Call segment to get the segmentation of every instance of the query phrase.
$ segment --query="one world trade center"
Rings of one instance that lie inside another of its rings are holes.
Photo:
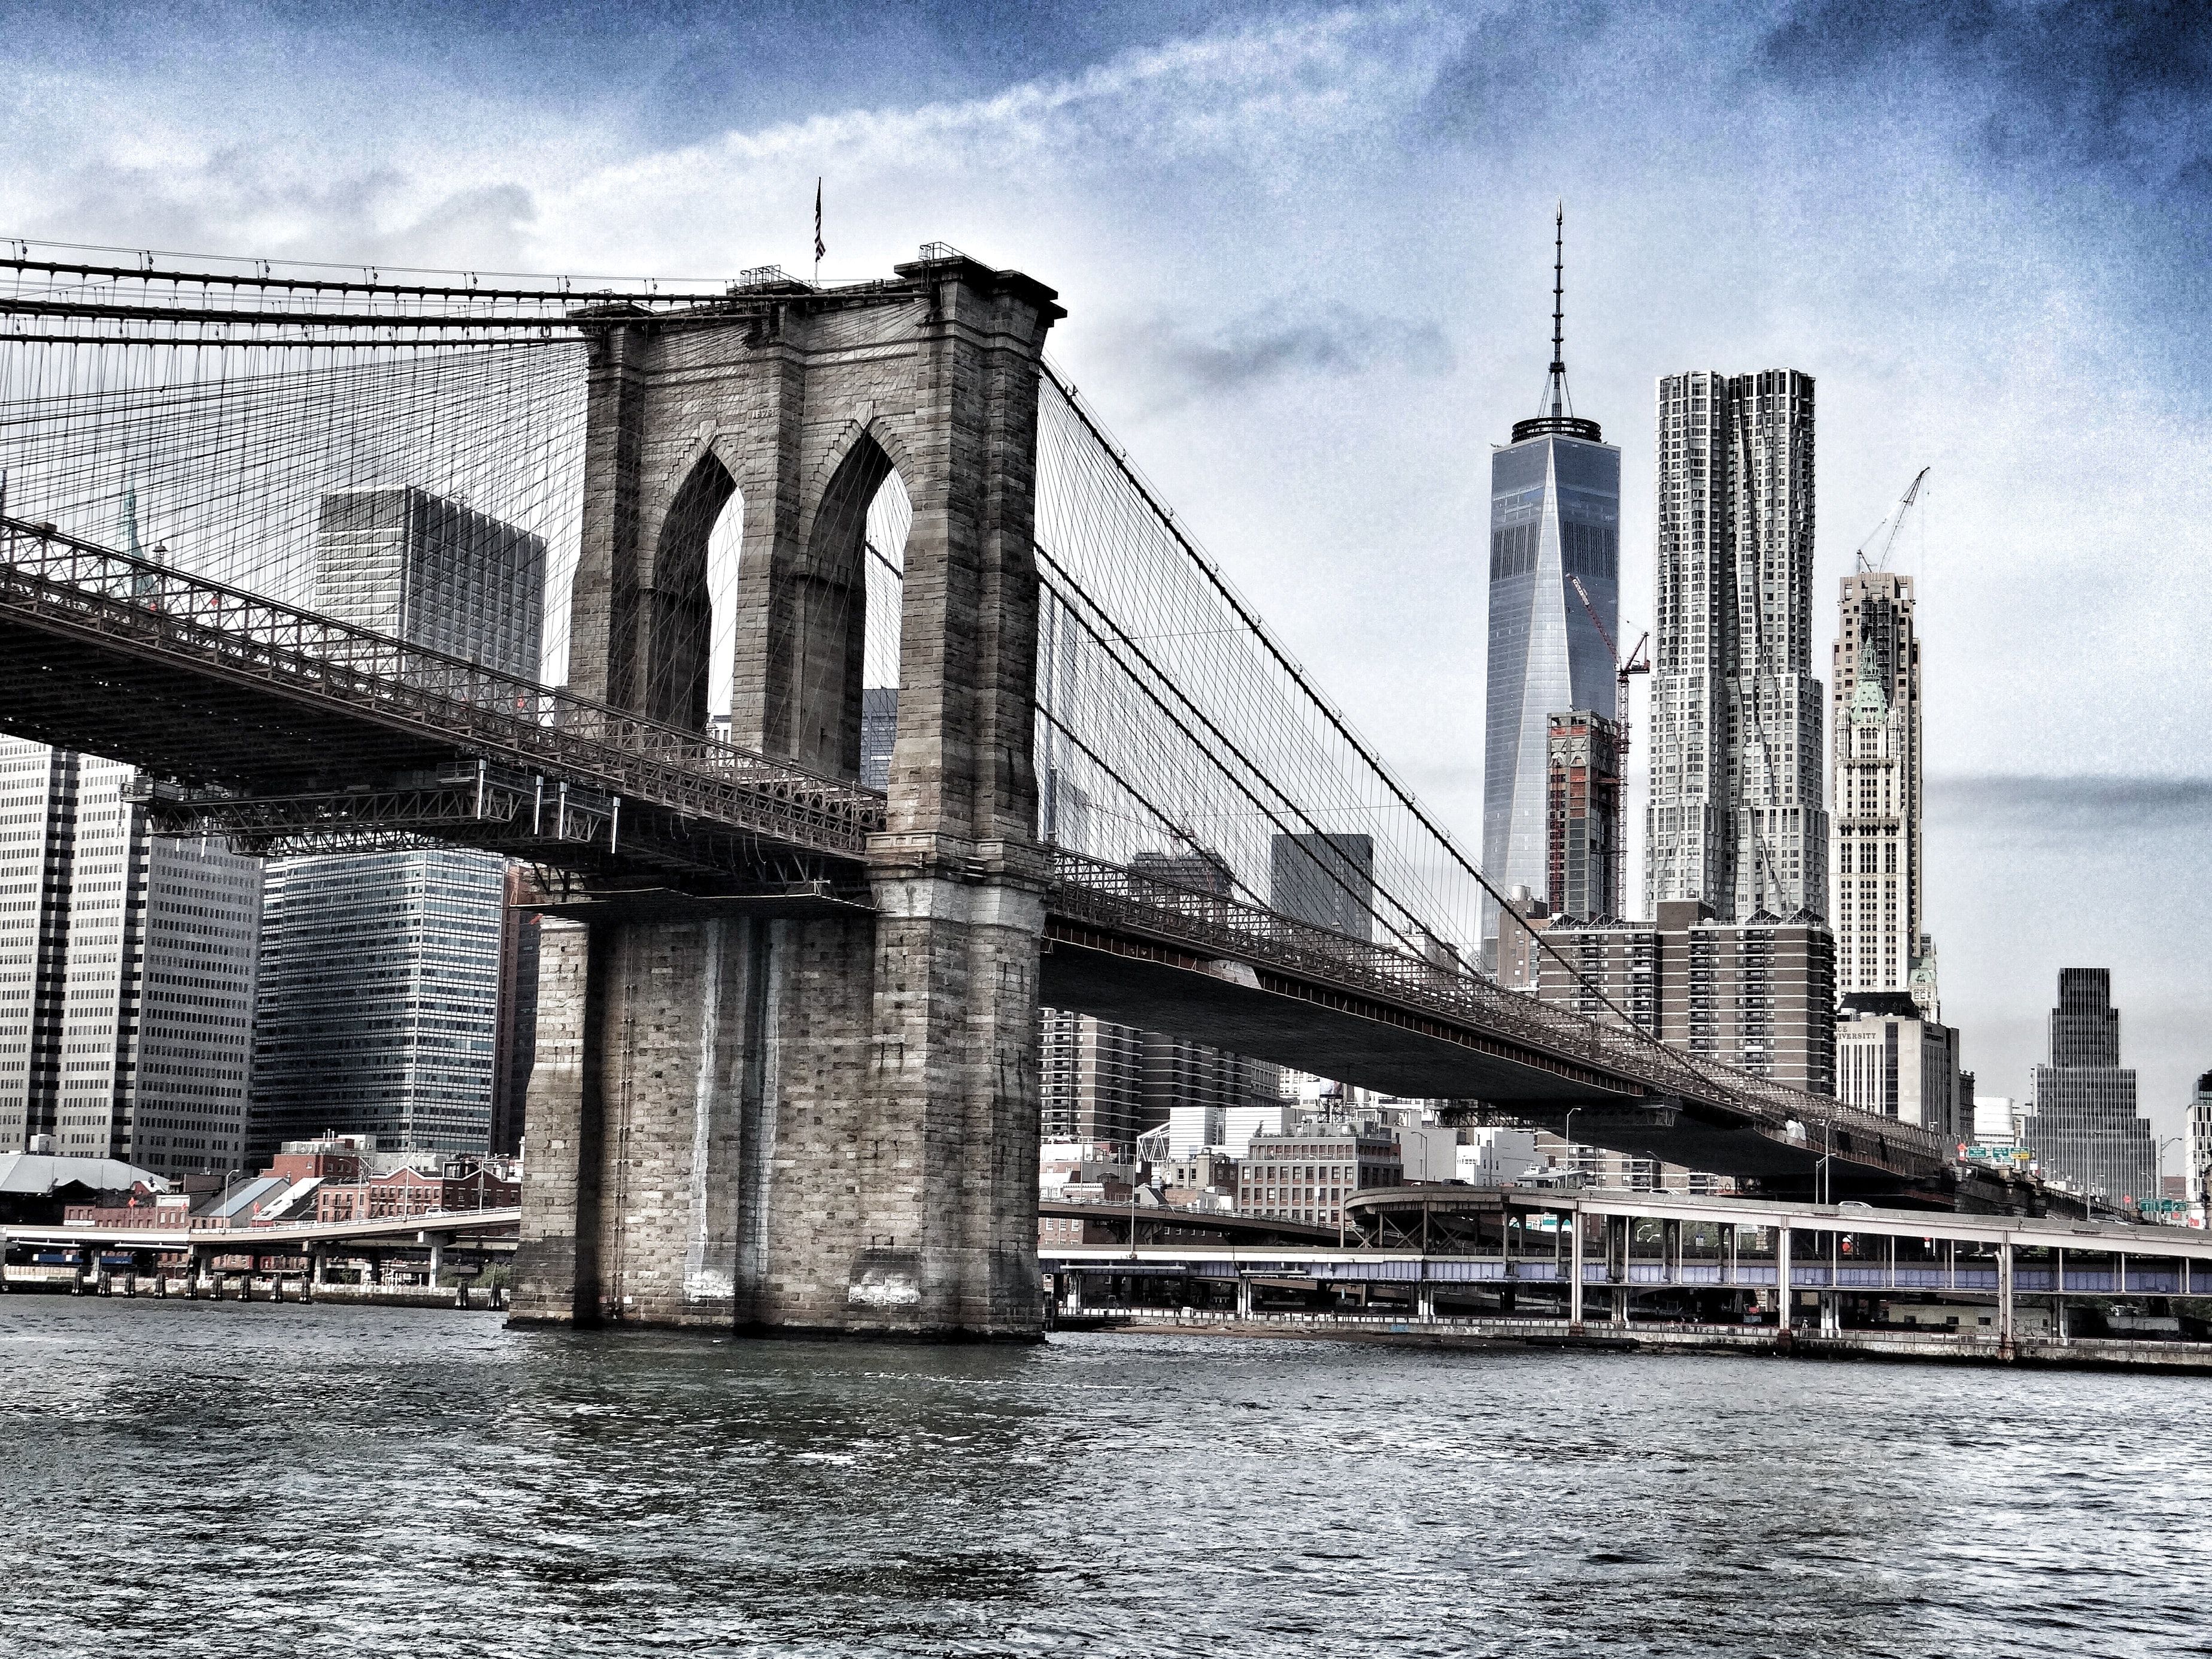
[[[1493,885],[1504,892],[1522,885],[1539,896],[1547,892],[1549,735],[1552,716],[1584,711],[1609,720],[1614,711],[1615,666],[1607,637],[1618,638],[1620,450],[1602,442],[1599,423],[1572,413],[1563,357],[1563,210],[1556,225],[1553,351],[1539,414],[1514,422],[1511,443],[1492,450],[1492,465],[1483,866]],[[1498,921],[1493,908],[1485,928],[1485,959],[1495,964]]]

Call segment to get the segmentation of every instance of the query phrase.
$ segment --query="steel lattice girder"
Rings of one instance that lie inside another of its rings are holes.
[[[394,777],[480,762],[623,799],[665,819],[678,844],[696,836],[758,844],[765,852],[855,860],[883,823],[883,798],[606,707],[91,545],[8,520],[0,533],[0,698],[18,735],[112,757],[199,786],[276,798],[387,785]],[[721,854],[683,863],[725,866]]]

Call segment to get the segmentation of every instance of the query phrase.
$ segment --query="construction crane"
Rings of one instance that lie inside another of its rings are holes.
[[[1609,845],[1609,883],[1612,899],[1617,912],[1625,902],[1626,856],[1625,823],[1626,756],[1630,748],[1630,679],[1632,675],[1652,672],[1648,648],[1650,632],[1647,629],[1626,659],[1622,658],[1578,575],[1568,578],[1615,667],[1616,688],[1615,726],[1617,729],[1612,832]]]
[[[1856,552],[1856,569],[1861,572],[1880,572],[1887,570],[1889,557],[1909,510],[1913,506],[1929,469],[1924,465],[1915,477],[1901,500],[1899,508],[1881,523]],[[1867,549],[1877,537],[1882,537],[1881,550],[1871,561],[1868,558]],[[1881,535],[1886,526],[1887,530],[1887,536]]]

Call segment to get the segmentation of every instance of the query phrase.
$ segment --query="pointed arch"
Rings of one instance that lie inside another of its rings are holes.
[[[801,551],[783,582],[771,620],[773,657],[788,665],[779,683],[768,687],[770,728],[786,734],[788,753],[803,766],[854,781],[860,777],[867,600],[866,535],[869,506],[894,468],[889,452],[858,422],[823,471],[827,477],[801,518]]]
[[[649,717],[695,730],[706,729],[712,636],[712,607],[708,576],[708,544],[719,518],[738,492],[735,478],[710,447],[702,449],[670,502],[660,525],[651,567],[650,605],[643,709]]]

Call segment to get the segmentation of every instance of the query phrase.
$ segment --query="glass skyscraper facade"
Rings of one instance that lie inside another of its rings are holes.
[[[1555,224],[1554,308],[1551,360],[1539,414],[1513,424],[1510,444],[1493,449],[1492,459],[1485,750],[1483,866],[1494,888],[1545,896],[1549,885],[1552,716],[1616,708],[1616,665],[1606,636],[1618,637],[1620,451],[1604,443],[1598,422],[1572,412],[1563,357],[1563,208]],[[1498,968],[1499,915],[1494,902],[1486,902],[1482,945],[1486,967]]]
[[[1547,811],[1551,717],[1579,710],[1611,711],[1615,706],[1615,665],[1591,610],[1609,634],[1618,634],[1620,450],[1601,441],[1597,422],[1563,414],[1517,422],[1514,442],[1493,451],[1492,465],[1488,648],[1485,744],[1483,867],[1498,886],[1547,892],[1549,866]],[[1486,951],[1494,963],[1495,916],[1486,923]],[[1571,584],[1579,579],[1589,608]]]
[[[503,929],[509,865],[501,855],[448,848],[279,858],[269,861],[251,1142],[258,1152],[329,1132],[372,1133],[384,1150],[462,1152],[502,1150],[521,1131],[518,1066],[528,1043],[508,1026],[535,1002]],[[545,547],[538,537],[416,488],[334,491],[322,501],[316,550],[317,607],[335,617],[530,679],[540,675]]]
[[[541,538],[416,487],[331,490],[320,502],[315,561],[315,608],[335,619],[533,680],[540,676],[546,547]]]
[[[316,1139],[325,1133],[374,1134],[380,1148],[479,1152],[490,1149],[494,1104],[505,865],[497,856],[454,849],[432,849],[270,860],[263,915],[262,981],[256,1042],[254,1146],[265,1154],[285,1140]]]
[[[247,1116],[261,881],[259,864],[212,841],[154,836],[131,786],[136,769],[125,763],[9,738],[0,744],[0,1152],[21,1150],[44,1136],[61,1155],[117,1158],[167,1177],[240,1168]]]

